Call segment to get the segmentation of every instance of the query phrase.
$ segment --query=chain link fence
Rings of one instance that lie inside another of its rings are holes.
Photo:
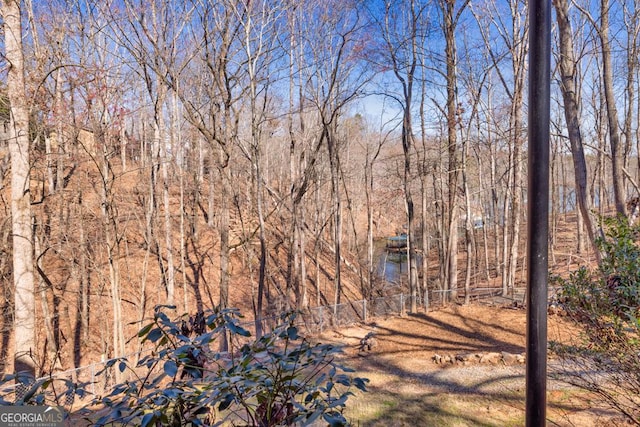
[[[37,378],[31,384],[0,383],[0,401],[13,402],[22,400],[27,394],[32,392],[34,385],[46,388],[48,403],[54,403],[69,408],[80,398],[75,392],[76,389],[83,389],[89,394],[88,398],[108,394],[119,381],[134,381],[144,374],[145,367],[134,368],[140,358],[152,351],[148,349],[128,354],[118,359],[107,359],[77,368],[64,371],[56,372]],[[118,373],[119,368],[117,361],[124,359],[129,361],[128,368]]]
[[[376,297],[369,300],[352,301],[340,304],[310,308],[301,312],[298,318],[298,327],[310,334],[317,334],[329,330],[368,321],[372,318],[381,318],[393,316],[404,315],[411,303],[411,296],[403,293],[393,295]],[[78,397],[71,393],[64,394],[72,384],[80,384],[93,396],[101,395],[110,390],[116,383],[116,371],[120,366],[112,360],[105,360],[62,372],[58,372],[36,379],[37,382],[47,381],[49,391],[54,401],[65,406],[71,406]],[[500,288],[475,288],[470,298],[473,302],[504,304],[517,302],[523,304],[526,292],[525,288],[513,289],[509,296],[503,296]],[[426,294],[416,294],[416,305],[422,310],[432,310],[437,309],[461,297],[461,292],[454,293],[444,290],[431,290]],[[28,387],[6,383],[0,385],[0,399],[11,402],[21,399],[29,391]],[[277,323],[278,317],[274,316],[258,320],[263,331],[271,331]],[[134,381],[138,373],[133,370],[125,370],[118,373],[119,381]],[[129,354],[123,357],[131,362],[128,366],[135,366],[137,360],[152,350],[146,350]],[[257,321],[254,320],[238,323],[255,337]],[[234,347],[237,348],[251,339],[234,335]],[[556,293],[556,289],[549,289],[551,299]]]

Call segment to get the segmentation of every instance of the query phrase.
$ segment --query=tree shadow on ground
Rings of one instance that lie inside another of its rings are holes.
[[[383,373],[384,377],[373,381],[363,399],[354,404],[352,420],[356,426],[451,426],[456,425],[496,427],[525,425],[525,374],[523,366],[503,370],[495,366],[486,368],[492,371],[491,375],[485,374],[474,378],[473,374],[464,373],[467,368],[443,369],[420,373],[412,372],[380,356],[367,356],[369,373]],[[604,423],[610,422],[615,413],[590,407],[589,401],[569,392],[557,390],[547,404],[547,426],[576,426],[573,415],[589,411],[591,418],[601,417]],[[366,377],[368,373],[359,370],[358,374]],[[472,365],[473,370],[481,365]]]
[[[418,313],[409,315],[403,329],[386,327],[378,325],[377,329],[379,337],[391,345],[381,346],[381,350],[389,354],[395,352],[404,352],[413,350],[420,351],[459,351],[472,352],[504,351],[512,353],[520,353],[525,350],[524,346],[516,345],[506,340],[497,337],[504,334],[523,335],[525,330],[521,331],[514,326],[510,327],[493,323],[488,323],[458,315],[461,319],[466,328],[450,324],[427,314]],[[427,341],[433,345],[426,345]]]
[[[516,344],[521,337],[523,342],[525,333],[520,322],[501,323],[498,319],[478,319],[466,316],[455,309],[447,315],[411,314],[400,322],[380,322],[374,326],[378,339],[377,347],[365,356],[350,358],[361,376],[371,378],[370,392],[353,400],[352,417],[353,425],[368,426],[443,426],[454,425],[498,427],[525,425],[525,365],[506,366],[502,365],[476,364],[443,368],[432,364],[431,357],[437,352],[444,354],[499,352],[522,353],[526,348]],[[548,401],[547,425],[573,426],[572,417],[577,414],[594,418],[601,416],[608,422],[613,414],[598,414],[576,390],[557,389],[554,384],[554,397]]]

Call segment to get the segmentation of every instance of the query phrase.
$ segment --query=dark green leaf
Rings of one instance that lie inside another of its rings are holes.
[[[138,333],[138,337],[141,337],[149,333],[149,332],[154,325],[154,323],[150,323],[141,329]]]
[[[289,339],[294,340],[298,339],[299,337],[298,335],[298,331],[297,327],[293,326],[289,326],[291,327],[287,328],[287,335]]]
[[[362,391],[366,391],[366,385],[369,381],[368,379],[364,378],[357,377],[353,379],[353,382],[356,387],[357,388]]]
[[[174,377],[177,373],[178,369],[178,367],[175,361],[171,360],[167,360],[164,364],[163,369],[166,375],[170,377]]]
[[[225,400],[222,401],[219,405],[218,409],[219,411],[223,411],[226,409],[233,403],[234,399],[234,395],[230,394],[228,394],[225,396]]]
[[[346,420],[342,414],[335,412],[331,412],[333,413],[326,413],[323,415],[323,419],[332,427],[339,427],[346,426],[347,424]]]
[[[146,339],[152,342],[155,342],[163,336],[163,333],[161,329],[156,327],[157,328],[153,329],[147,334]]]
[[[234,334],[236,334],[242,336],[247,337],[251,336],[250,332],[238,325],[232,322],[231,322],[227,324],[228,329]]]
[[[145,427],[149,425],[150,425],[154,418],[154,414],[152,413],[147,413],[142,419],[140,425],[141,427]]]

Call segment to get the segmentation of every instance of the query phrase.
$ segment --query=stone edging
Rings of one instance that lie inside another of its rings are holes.
[[[436,354],[431,358],[435,364],[442,365],[463,365],[463,366],[475,364],[506,365],[521,365],[525,363],[526,359],[525,353],[517,354],[507,353],[509,352],[501,352],[471,353],[463,353],[455,355],[450,354],[444,355]]]

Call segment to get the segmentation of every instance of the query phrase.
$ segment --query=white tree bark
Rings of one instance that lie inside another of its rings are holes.
[[[31,223],[29,157],[29,119],[24,72],[24,59],[22,47],[22,32],[20,16],[20,2],[16,0],[7,0],[2,2],[2,16],[4,21],[5,51],[6,60],[9,65],[7,80],[7,89],[11,107],[11,120],[9,146],[11,161],[11,200],[13,247],[13,278],[15,289],[15,308],[14,327],[15,341],[14,368],[16,373],[34,377],[35,373],[34,355],[35,351],[35,293],[33,267],[33,244]]]

